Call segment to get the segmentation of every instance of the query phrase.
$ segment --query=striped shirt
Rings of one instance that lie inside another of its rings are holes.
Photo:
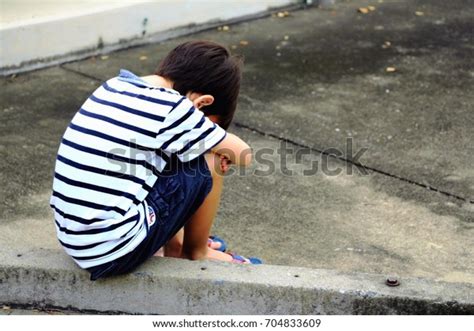
[[[130,252],[145,239],[148,230],[146,198],[170,157],[174,155],[184,162],[194,159],[219,143],[225,136],[226,132],[207,118],[203,113],[194,107],[191,101],[174,90],[152,86],[126,70],[121,70],[120,75],[107,81],[90,96],[75,115],[64,134],[58,152],[55,168],[52,194],[50,204],[54,212],[57,235],[62,246],[80,267],[88,268],[114,260]]]

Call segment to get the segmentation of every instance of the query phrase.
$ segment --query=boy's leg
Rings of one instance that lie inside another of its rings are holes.
[[[177,257],[177,258],[181,257],[182,253],[182,249],[184,234],[184,227],[178,231],[174,237],[173,237],[165,244],[163,254],[164,252],[164,256],[171,257]]]
[[[212,189],[206,197],[204,201],[195,213],[193,214],[184,227],[184,234],[181,258],[182,257],[194,260],[207,258],[220,260],[231,261],[232,257],[225,253],[208,248],[207,242],[213,222],[219,206],[224,177],[220,167],[221,162],[219,156],[213,153],[207,153],[205,157],[207,164],[212,176]]]

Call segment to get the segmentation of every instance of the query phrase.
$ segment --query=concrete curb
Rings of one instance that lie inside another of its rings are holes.
[[[16,45],[17,48],[12,48],[0,58],[0,76],[6,76],[44,68],[94,56],[106,54],[120,50],[163,41],[215,28],[222,25],[230,25],[269,16],[273,12],[281,10],[295,10],[303,8],[305,4],[296,0],[283,0],[263,6],[253,2],[253,6],[243,7],[236,2],[236,8],[227,12],[222,18],[214,11],[197,12],[193,14],[200,19],[195,22],[185,17],[179,20],[167,23],[163,27],[159,24],[155,23],[153,28],[142,26],[142,19],[137,19],[139,15],[134,11],[149,15],[153,4],[140,3],[136,6],[146,6],[140,10],[126,7],[114,8],[101,12],[87,13],[70,17],[57,18],[41,22],[34,22],[28,25],[16,25],[0,28],[0,43],[7,45]],[[127,26],[122,27],[122,32],[114,34],[110,33],[106,36],[109,27],[114,25],[117,17],[127,17],[133,15],[128,21],[122,20],[122,25],[127,22]],[[187,10],[199,5],[191,2],[188,6]],[[172,14],[162,13],[163,19],[169,18]],[[29,41],[19,44],[15,44],[17,39]],[[94,28],[94,22],[100,22],[99,28]],[[146,17],[144,25],[149,24]]]
[[[93,282],[89,280],[88,273],[79,269],[61,250],[46,250],[40,249],[19,254],[5,251],[1,252],[0,279],[0,303],[14,305],[36,307],[58,307],[77,310],[139,314],[474,314],[474,285],[462,283],[447,283],[414,278],[402,279],[399,287],[386,287],[384,276],[358,273],[348,274],[335,271],[271,265],[253,266],[234,265],[210,261],[198,262],[165,258],[153,258],[132,274]]]

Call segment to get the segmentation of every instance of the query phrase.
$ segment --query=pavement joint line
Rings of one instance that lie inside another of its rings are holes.
[[[100,82],[104,81],[103,80],[99,78],[80,71],[78,70],[73,69],[66,67],[64,67],[64,64],[62,64],[58,67],[64,70],[69,72],[74,73],[83,77],[94,80]]]
[[[269,137],[295,145],[300,147],[307,148],[314,151],[319,153],[339,160],[357,166],[355,167],[361,168],[406,182],[444,195],[453,198],[469,203],[474,204],[474,200],[469,199],[450,192],[444,191],[435,187],[429,185],[423,184],[414,180],[403,177],[372,167],[364,165],[358,162],[355,162],[349,159],[329,153],[323,150],[307,145],[303,144],[291,139],[283,137],[279,135],[270,132],[266,132],[242,123],[234,122],[237,127],[248,130],[263,136]]]
[[[469,203],[474,204],[474,200],[469,199],[450,192],[445,191],[435,187],[418,182],[414,180],[396,175],[383,170],[368,166],[362,164],[343,157],[332,154],[318,148],[303,144],[288,138],[268,132],[260,130],[251,126],[238,122],[234,122],[235,126],[244,129],[246,129],[255,133],[289,143],[293,145],[303,147],[339,160],[357,166],[355,167],[361,168],[411,184],[439,193],[448,197]],[[59,67],[64,70],[68,71],[99,82],[104,81],[99,78],[77,70],[65,67],[61,64]]]

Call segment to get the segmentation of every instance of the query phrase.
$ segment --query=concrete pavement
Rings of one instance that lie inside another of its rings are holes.
[[[94,58],[0,80],[0,99],[0,197],[0,249],[10,256],[36,253],[44,248],[45,260],[60,249],[55,237],[52,217],[48,204],[55,153],[64,129],[85,98],[102,81],[117,74],[122,67],[140,74],[149,74],[163,55],[177,44],[190,39],[209,39],[223,43],[245,57],[246,63],[239,108],[232,131],[245,139],[261,157],[244,176],[231,175],[227,180],[221,208],[213,230],[228,241],[231,249],[246,255],[257,255],[271,265],[329,269],[335,272],[356,272],[426,278],[426,282],[441,281],[468,292],[464,302],[472,302],[472,286],[474,282],[473,247],[474,183],[473,164],[472,61],[468,55],[472,50],[472,8],[462,1],[445,2],[439,0],[418,2],[402,1],[381,3],[369,14],[357,13],[356,8],[367,5],[364,1],[342,2],[329,10],[313,8],[294,12],[287,18],[272,17],[231,26],[228,32],[213,30],[157,44],[114,53],[105,58]],[[361,148],[368,148],[358,161],[369,169],[366,176],[345,160],[350,159],[346,152],[348,139],[353,143],[354,156]],[[291,151],[287,157],[287,167],[295,173],[289,177],[282,170],[281,155],[277,151],[284,142]],[[342,152],[339,158],[326,158],[319,152],[334,148]],[[323,169],[324,164],[330,169],[344,169],[339,175],[333,176]],[[154,261],[139,270],[156,272]],[[318,172],[308,175],[302,173],[313,167],[317,161]],[[298,149],[306,154],[300,159],[296,156]],[[386,67],[394,67],[396,72],[387,72]]]

